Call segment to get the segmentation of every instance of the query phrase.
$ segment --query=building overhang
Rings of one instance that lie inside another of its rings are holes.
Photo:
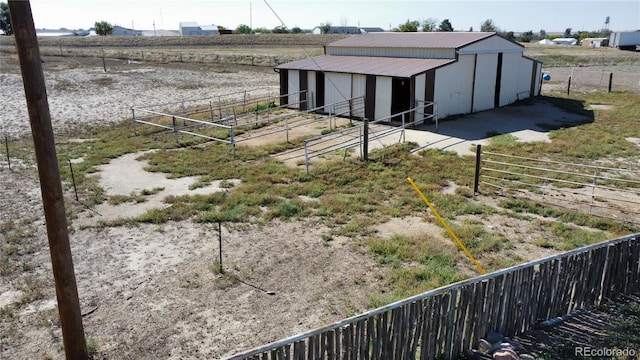
[[[409,78],[426,72],[455,62],[455,59],[428,59],[406,58],[373,57],[355,56],[341,56],[324,55],[279,65],[273,68],[278,71],[282,69],[293,70],[319,71],[323,72],[344,73],[383,76],[403,78]]]

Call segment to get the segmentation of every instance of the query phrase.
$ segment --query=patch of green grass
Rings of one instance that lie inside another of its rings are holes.
[[[268,102],[260,103],[248,108],[247,108],[246,112],[259,112],[264,111],[268,109],[275,108],[276,106],[274,101],[270,101]]]
[[[455,250],[452,246],[443,244],[440,240],[435,239],[426,234],[419,236],[408,236],[396,234],[387,239],[379,238],[371,238],[366,241],[369,251],[375,255],[378,262],[382,264],[391,266],[386,276],[386,281],[393,290],[391,293],[374,295],[370,296],[369,307],[379,307],[406,297],[420,293],[464,279],[463,275],[456,267]]]
[[[193,215],[193,211],[188,205],[177,203],[179,204],[172,204],[164,208],[160,209],[152,209],[135,219],[138,221],[144,223],[161,224],[170,221],[177,221],[184,220],[188,218]]]
[[[88,337],[86,341],[86,343],[88,359],[91,360],[95,359],[96,355],[98,354],[99,346],[97,339],[96,339],[92,337]]]
[[[195,222],[207,223],[228,222],[244,222],[248,221],[249,217],[248,209],[246,205],[241,204],[234,207],[228,207],[223,210],[214,210],[210,211],[197,215],[194,219]]]
[[[561,243],[556,246],[557,249],[565,251],[604,241],[610,238],[605,232],[599,231],[591,231],[564,224],[560,222],[554,222],[551,227],[551,230],[553,234],[561,239]]]
[[[491,135],[490,141],[490,145],[498,147],[509,147],[514,146],[517,142],[518,138],[513,135],[509,134],[494,134],[496,135]]]
[[[637,147],[624,139],[628,137],[640,137],[640,129],[635,125],[634,120],[640,112],[640,93],[616,92],[609,93],[597,92],[573,92],[570,97],[562,93],[555,93],[551,96],[543,96],[541,99],[572,113],[582,116],[583,120],[561,123],[545,124],[550,131],[551,142],[517,143],[510,141],[493,141],[501,136],[492,138],[491,144],[487,146],[487,150],[515,155],[529,157],[533,154],[544,154],[549,159],[570,162],[578,162],[582,159],[591,161],[606,158],[627,158],[637,156]],[[596,113],[586,108],[591,104],[601,104],[603,103],[614,105],[611,110]]]
[[[276,208],[264,215],[267,221],[274,218],[286,218],[301,217],[305,215],[305,210],[304,212],[305,204],[300,201],[280,201],[276,206]]]
[[[145,189],[141,190],[140,195],[145,196],[153,195],[159,193],[159,192],[164,190],[164,188],[162,187],[155,187],[151,189]]]
[[[510,239],[506,238],[504,235],[486,230],[484,226],[474,223],[473,221],[465,220],[461,225],[450,225],[453,231],[472,254],[474,257],[478,257],[486,253],[495,253],[502,250],[513,248],[513,244]],[[446,232],[445,236],[450,237],[450,235]]]
[[[14,269],[12,262],[10,261],[8,257],[4,256],[0,256],[0,276],[6,276],[12,273]]]

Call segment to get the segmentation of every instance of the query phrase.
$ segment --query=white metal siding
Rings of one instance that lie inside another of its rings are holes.
[[[392,78],[388,77],[378,76],[376,80],[375,110],[375,120],[382,119],[391,116],[391,109],[392,87]]]
[[[351,74],[333,73],[326,72],[325,75],[325,106],[325,111],[333,113],[343,113],[348,110],[348,106],[343,106],[335,109],[334,106],[329,106],[339,102],[344,103],[345,100],[349,99],[351,92]]]
[[[438,69],[436,71],[434,101],[438,104],[438,117],[446,117],[451,115],[468,113],[470,112],[473,81],[473,77],[474,55],[462,55],[457,62]]]
[[[494,36],[486,39],[481,40],[477,42],[461,48],[458,53],[479,52],[508,52],[517,51],[522,52],[525,50],[517,44],[507,40],[498,36]]]
[[[426,75],[422,74],[415,77],[415,99],[414,103],[418,106],[423,106],[425,98],[425,91]],[[418,109],[416,113],[416,120],[420,120],[424,118],[424,109]]]
[[[540,95],[540,89],[541,75],[542,77],[541,70],[542,64],[537,62],[535,64],[536,68],[536,72],[534,88],[534,94],[532,95],[536,96]]]
[[[473,107],[472,111],[474,112],[486,110],[494,108],[494,103],[497,69],[497,64],[498,54],[478,54],[476,63],[474,92]]]
[[[503,54],[500,97],[500,106],[504,106],[512,103],[520,99],[528,98],[529,96],[533,61],[525,58],[518,54],[514,53]]]
[[[408,48],[379,48],[339,47],[335,48],[331,47],[327,47],[327,55],[342,56],[358,56],[381,57],[419,58],[430,59],[454,59],[456,54],[454,49],[430,49]]]
[[[307,93],[308,105],[308,109],[312,109],[316,107],[317,102],[316,91],[316,72],[314,71],[309,71],[307,72],[308,80],[308,88]]]
[[[289,95],[288,96],[288,107],[296,109],[299,109],[299,70],[288,70],[288,87],[287,91]]]
[[[352,111],[352,115],[360,118],[364,118],[365,114],[364,107],[364,98],[366,94],[366,75],[362,75],[354,74],[352,78],[352,85],[351,98],[359,98],[352,103],[353,108]]]

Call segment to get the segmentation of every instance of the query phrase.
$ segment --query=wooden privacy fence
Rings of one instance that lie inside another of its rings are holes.
[[[336,323],[239,354],[228,359],[260,359],[265,360],[288,359],[455,359],[490,331],[498,331],[507,336],[513,336],[531,329],[539,322],[568,314],[578,309],[600,304],[602,300],[623,293],[632,293],[640,290],[640,238],[637,234],[577,249],[436,289]]]

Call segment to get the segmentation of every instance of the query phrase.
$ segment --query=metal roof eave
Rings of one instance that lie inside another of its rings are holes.
[[[456,62],[456,59],[432,59],[398,58],[374,57],[323,55],[276,66],[274,69],[301,70],[340,73],[348,73],[364,75],[373,75],[403,78],[409,78],[426,72]]]

